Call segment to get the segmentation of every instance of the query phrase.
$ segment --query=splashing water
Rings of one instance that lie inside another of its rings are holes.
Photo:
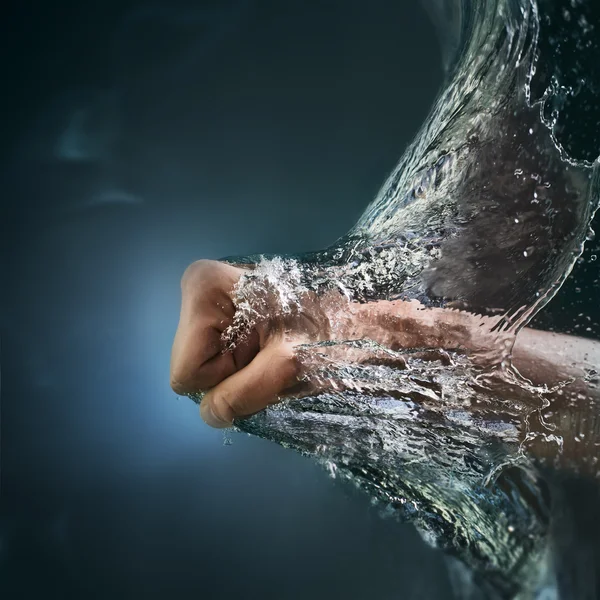
[[[397,351],[364,339],[306,343],[297,352],[305,366],[305,379],[322,392],[307,397],[287,399],[253,417],[235,422],[239,429],[275,441],[317,458],[333,476],[352,480],[395,513],[413,521],[427,541],[459,559],[488,597],[551,597],[556,590],[547,541],[549,524],[548,485],[526,451],[530,441],[560,448],[564,440],[540,414],[549,404],[547,390],[534,387],[510,368],[510,348],[516,334],[553,297],[580,256],[598,201],[599,163],[574,159],[561,144],[557,132],[565,99],[577,91],[559,84],[556,78],[536,97],[533,84],[539,61],[540,9],[533,0],[489,0],[481,2],[431,0],[428,4],[443,26],[447,80],[425,124],[361,219],[347,235],[323,251],[297,257],[235,258],[230,261],[255,265],[237,285],[237,310],[233,326],[226,332],[225,342],[230,351],[263,316],[301,311],[302,297],[335,292],[347,301],[366,303],[376,300],[417,300],[427,307],[454,308],[491,318],[502,367],[491,374],[480,370],[460,352]],[[371,361],[356,361],[331,349],[349,348],[369,354]],[[499,399],[488,377],[501,377],[506,390]]]

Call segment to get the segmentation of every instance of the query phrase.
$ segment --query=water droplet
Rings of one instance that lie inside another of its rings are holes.
[[[327,461],[326,466],[330,476],[335,479],[337,475],[337,465],[331,461]]]
[[[593,254],[590,257],[590,262],[595,262],[597,259],[597,255]]]

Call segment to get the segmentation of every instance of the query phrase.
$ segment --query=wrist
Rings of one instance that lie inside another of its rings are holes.
[[[329,312],[332,336],[337,339],[370,339],[393,350],[405,348],[435,348],[443,346],[444,341],[440,336],[440,331],[438,327],[437,315],[424,307],[419,302],[395,301],[382,301],[363,303],[346,302],[344,305]]]
[[[405,348],[424,348],[456,350],[481,358],[481,363],[496,360],[489,355],[491,349],[494,356],[503,353],[509,341],[513,339],[512,335],[491,331],[499,318],[482,316],[458,310],[426,307],[417,301],[399,301],[380,301],[361,304],[349,302],[334,307],[329,302],[329,309],[324,308],[329,317],[331,336],[335,339],[370,339],[395,350]]]

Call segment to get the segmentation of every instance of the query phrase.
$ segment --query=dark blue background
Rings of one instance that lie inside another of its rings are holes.
[[[3,109],[1,204],[2,452],[0,532],[0,598],[170,599],[446,598],[448,583],[441,557],[423,544],[412,528],[382,518],[366,497],[334,480],[305,458],[263,441],[233,434],[231,446],[201,422],[193,402],[173,395],[168,386],[169,348],[178,319],[179,279],[186,265],[197,258],[261,252],[296,252],[321,248],[345,233],[359,216],[425,118],[442,80],[435,33],[416,2],[323,0],[172,2],[19,2],[6,9],[2,17]]]

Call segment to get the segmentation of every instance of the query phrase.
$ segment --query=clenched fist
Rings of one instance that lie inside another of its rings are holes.
[[[352,302],[337,290],[318,296],[311,292],[303,293],[292,310],[282,310],[277,304],[277,293],[271,297],[267,288],[258,300],[259,312],[246,335],[230,350],[223,333],[234,323],[237,308],[234,301],[235,287],[241,276],[250,270],[217,261],[201,260],[188,267],[182,279],[182,301],[180,319],[173,346],[171,361],[171,386],[177,394],[195,394],[206,391],[201,403],[201,415],[208,424],[215,427],[227,427],[238,417],[249,416],[276,402],[282,397],[320,391],[327,382],[311,380],[311,362],[308,367],[299,360],[298,345],[325,340],[371,340],[388,349],[399,351],[406,349],[458,349],[471,354],[475,361],[484,362],[497,354],[490,336],[491,323],[484,318],[446,309],[426,308],[417,301],[379,301],[366,303]],[[354,363],[380,359],[370,353],[339,346],[322,351]],[[396,366],[402,367],[403,358],[399,355]]]
[[[233,299],[234,287],[246,269],[215,261],[204,260],[193,263],[186,271],[181,281],[182,299],[180,319],[173,346],[171,360],[171,387],[177,394],[191,394],[207,391],[201,402],[201,416],[212,427],[228,427],[235,417],[247,416],[257,412],[274,402],[298,385],[300,366],[294,354],[294,348],[299,344],[325,338],[328,334],[327,321],[317,308],[311,314],[305,311],[283,317],[266,314],[253,327],[246,337],[232,350],[226,350],[223,334],[232,323],[236,309]]]

